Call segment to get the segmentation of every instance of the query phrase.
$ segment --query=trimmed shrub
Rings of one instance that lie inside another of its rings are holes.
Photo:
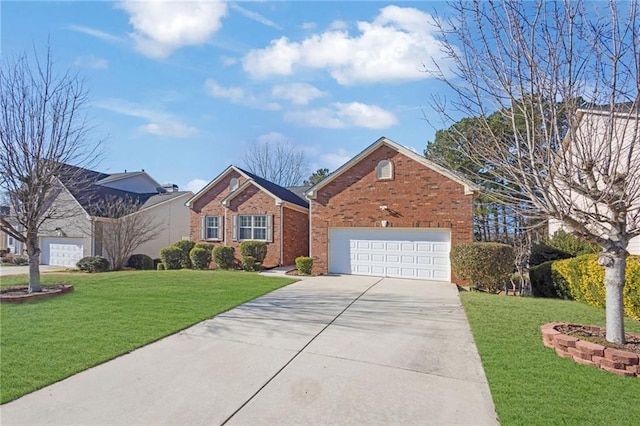
[[[159,258],[154,258],[153,261],[153,269],[157,269],[158,265],[161,264],[162,264],[162,260]]]
[[[529,258],[529,263],[530,267],[536,266],[548,261],[566,259],[573,257],[571,254],[547,245],[545,244],[534,244],[531,249],[531,252]]]
[[[547,246],[551,247],[574,256],[579,256],[585,254],[595,254],[599,252],[599,249],[597,245],[590,243],[573,234],[560,229],[554,233],[551,239],[547,242]]]
[[[256,271],[260,269],[260,265],[257,261],[255,257],[251,256],[243,256],[242,259],[242,266],[243,270],[250,272]]]
[[[267,253],[267,246],[265,242],[261,241],[244,241],[240,243],[240,251],[242,257],[249,256],[255,258],[256,262],[262,264]]]
[[[212,251],[213,260],[217,264],[218,268],[223,269],[230,269],[233,267],[235,251],[235,247],[225,246],[215,246]]]
[[[548,261],[530,268],[529,274],[531,283],[532,295],[536,297],[556,298],[569,299],[571,298],[566,281],[558,273],[553,270],[552,265],[557,261]]]
[[[12,263],[19,266],[23,265],[27,265],[29,263],[29,259],[28,256],[20,255],[12,255],[11,260]]]
[[[145,254],[135,254],[130,256],[127,262],[127,266],[133,268],[137,270],[152,270],[154,267],[154,263],[153,259],[149,256]]]
[[[201,247],[196,246],[190,250],[190,258],[193,268],[201,270],[208,269],[212,257],[211,250],[205,249],[207,248]]]
[[[98,272],[105,272],[109,270],[110,264],[108,260],[101,256],[89,256],[81,259],[77,262],[76,267],[82,271],[91,273]]]
[[[298,271],[302,274],[305,275],[309,275],[312,273],[313,263],[313,259],[310,257],[304,256],[300,256],[295,259],[295,263]]]
[[[169,246],[171,247],[166,247],[160,250],[161,259],[165,269],[170,270],[181,269],[182,265],[182,250],[174,246]]]
[[[504,244],[494,243],[476,243],[458,244],[453,246],[450,253],[451,265],[453,272],[460,278],[466,280],[470,280],[475,288],[484,288],[491,292],[499,292],[509,280],[514,268],[515,253],[512,247]]]
[[[195,246],[195,242],[188,240],[179,240],[174,243],[173,246],[179,249],[181,254],[180,258],[180,262],[181,268],[186,269],[191,269],[192,267],[190,257],[190,253],[191,249]]]
[[[196,243],[194,247],[196,247],[203,248],[207,250],[211,253],[213,249],[215,246],[215,244],[206,242],[198,242],[200,243]]]
[[[165,269],[165,265],[162,263],[158,263],[156,266],[156,270],[160,271],[164,271]]]
[[[599,307],[606,307],[606,289],[604,283],[604,268],[597,263],[598,254],[588,254],[569,259],[554,262],[551,267],[557,281],[555,285],[560,286],[565,282],[570,296],[577,301]],[[640,321],[640,256],[628,256],[625,274],[624,301],[624,314],[630,317]]]

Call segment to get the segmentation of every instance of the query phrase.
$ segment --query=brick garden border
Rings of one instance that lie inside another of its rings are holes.
[[[71,292],[75,289],[73,285],[57,285],[54,287],[45,287],[47,291],[36,293],[17,295],[13,295],[5,294],[17,288],[23,288],[25,287],[11,287],[3,289],[0,293],[0,303],[22,303],[28,301],[41,300],[50,298]]]
[[[621,376],[640,377],[640,358],[638,354],[601,345],[586,341],[580,340],[574,337],[563,334],[555,328],[559,326],[570,326],[575,324],[565,323],[548,323],[541,326],[541,330],[543,338],[543,344],[547,347],[555,350],[560,357],[573,359],[576,363],[596,367]],[[593,326],[580,326],[594,330],[601,330],[603,327]]]

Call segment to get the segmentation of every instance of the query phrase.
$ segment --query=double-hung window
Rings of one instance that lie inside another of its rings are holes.
[[[222,216],[203,216],[201,226],[203,240],[222,240],[223,233],[222,231],[223,221]]]
[[[239,215],[234,217],[234,239],[241,240],[247,240],[272,241],[272,215]]]

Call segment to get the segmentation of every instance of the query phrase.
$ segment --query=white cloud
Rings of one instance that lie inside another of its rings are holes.
[[[314,22],[304,22],[300,27],[301,29],[306,30],[312,30],[316,28],[317,26],[318,25]]]
[[[84,26],[76,25],[70,25],[65,28],[70,30],[78,32],[89,35],[96,38],[109,42],[120,42],[124,40],[122,38],[106,32],[93,28]]]
[[[175,50],[184,46],[199,45],[208,42],[213,33],[220,29],[222,25],[222,20],[227,14],[227,3],[219,1],[211,1],[139,0],[123,0],[118,5],[130,15],[129,21],[134,31],[131,35],[136,44],[136,49],[145,55],[154,58],[164,58],[170,55]]]
[[[274,28],[282,31],[282,27],[265,17],[257,13],[244,8],[240,6],[236,3],[229,3],[230,7],[240,13],[247,18],[253,20],[266,26]]]
[[[145,119],[148,123],[137,128],[138,132],[166,137],[187,138],[198,134],[198,130],[184,123],[173,115],[141,106],[137,104],[119,99],[108,99],[106,100],[93,102],[92,106],[133,117]]]
[[[369,105],[357,102],[347,103],[337,103],[331,103],[329,107],[303,111],[292,112],[285,114],[285,121],[305,126],[336,129],[355,127],[359,127],[371,129],[383,129],[395,125],[398,121],[393,113],[375,105]]]
[[[87,56],[80,56],[74,61],[74,65],[78,67],[97,69],[108,69],[108,62],[106,59],[97,57],[93,55],[89,55]]]
[[[287,143],[291,143],[291,139],[288,137],[278,132],[271,132],[266,134],[260,135],[256,138],[258,142],[262,144],[271,143],[281,143],[285,144]]]
[[[198,133],[197,129],[196,129],[178,121],[165,121],[158,123],[154,122],[138,127],[137,131],[154,135],[166,137],[185,138],[197,135]]]
[[[332,172],[350,160],[353,156],[348,152],[344,149],[340,148],[336,151],[331,153],[325,153],[320,155],[320,159],[322,164],[326,167]]]
[[[378,16],[371,22],[357,22],[358,35],[351,36],[345,29],[331,29],[319,34],[314,34],[300,42],[292,41],[285,37],[274,40],[265,48],[251,50],[243,59],[243,69],[254,78],[267,78],[273,76],[289,76],[301,68],[324,69],[341,85],[390,81],[405,81],[429,78],[429,73],[420,72],[424,63],[430,63],[432,57],[442,58],[442,53],[435,36],[435,28],[432,24],[433,19],[430,15],[415,8],[403,8],[396,6],[388,6],[380,10]]]
[[[226,56],[223,56],[220,58],[224,66],[231,66],[236,64],[239,62],[237,58],[230,57]]]
[[[191,192],[196,193],[206,186],[209,182],[205,180],[197,178],[195,178],[187,183],[186,185],[180,187],[187,191],[193,191]]]
[[[329,29],[334,30],[344,30],[348,29],[349,26],[347,22],[342,20],[335,20],[330,24]]]
[[[324,96],[327,96],[327,93],[320,90],[311,84],[303,83],[291,83],[293,84],[277,85],[272,88],[272,95],[274,98],[287,100],[296,105],[306,105],[311,101]]]
[[[205,88],[212,97],[227,99],[235,104],[254,108],[272,111],[280,110],[281,106],[277,103],[263,99],[251,93],[244,88],[243,87],[233,86],[226,87],[222,86],[212,79],[207,79],[205,82]]]

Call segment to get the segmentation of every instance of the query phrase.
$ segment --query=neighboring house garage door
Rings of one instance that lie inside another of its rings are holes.
[[[41,258],[42,264],[69,267],[75,267],[77,261],[83,257],[83,239],[79,238],[42,238],[42,249]]]
[[[422,279],[450,282],[450,264],[449,260],[450,242],[450,231],[438,229],[405,228],[401,229],[385,228],[329,228],[329,272],[334,273]]]

